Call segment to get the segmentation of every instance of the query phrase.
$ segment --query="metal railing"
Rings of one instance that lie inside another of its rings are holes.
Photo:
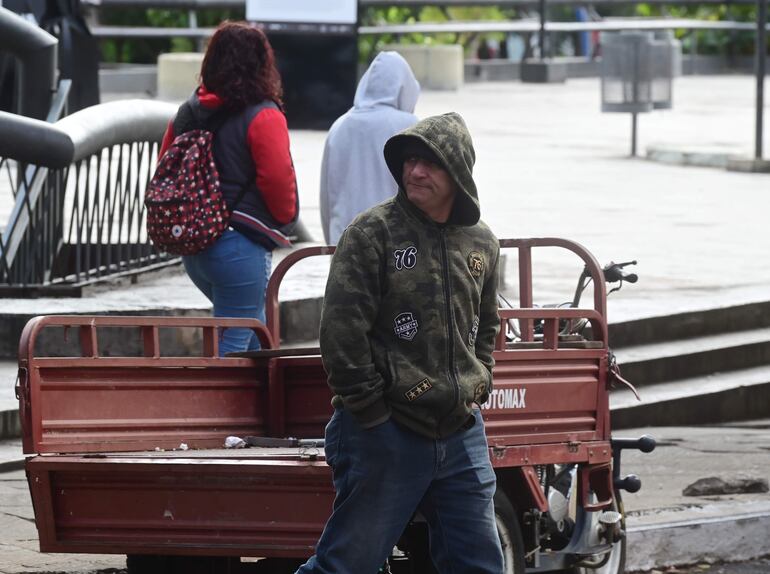
[[[176,109],[174,105],[145,100],[128,100],[91,107],[51,124],[0,112],[0,143],[0,167],[3,183],[11,187],[14,203],[0,243],[0,284],[21,288],[28,286],[80,285],[106,276],[133,270],[171,259],[153,248],[146,234],[145,223],[144,192],[153,173],[160,140],[169,120]],[[7,143],[16,139],[13,148]]]

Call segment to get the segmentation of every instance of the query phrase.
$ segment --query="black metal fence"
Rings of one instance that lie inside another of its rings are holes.
[[[5,292],[43,286],[78,286],[107,276],[134,270],[166,261],[171,258],[154,250],[147,237],[145,227],[144,192],[153,173],[162,133],[176,108],[172,105],[146,100],[129,100],[91,107],[67,117],[52,125],[9,114],[0,114],[0,143],[0,170],[0,192],[14,199],[0,245],[0,282]],[[29,161],[34,148],[46,156]],[[48,140],[42,146],[40,137]]]

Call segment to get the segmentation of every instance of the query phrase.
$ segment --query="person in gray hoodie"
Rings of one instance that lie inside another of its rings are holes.
[[[346,227],[361,212],[395,195],[398,188],[384,160],[382,151],[385,143],[392,135],[415,124],[418,118],[413,114],[420,92],[420,86],[406,60],[396,52],[386,51],[377,55],[359,82],[352,108],[334,122],[326,139],[322,162],[320,184],[320,209],[325,243],[335,245]]]

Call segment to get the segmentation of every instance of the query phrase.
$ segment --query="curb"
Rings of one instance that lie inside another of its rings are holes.
[[[728,165],[734,154],[722,151],[700,151],[681,149],[660,147],[648,147],[646,156],[649,161],[670,165],[727,169]]]
[[[15,459],[0,461],[0,474],[24,469],[26,459],[22,456],[21,458]]]
[[[731,562],[751,560],[765,556],[770,552],[768,545],[770,538],[770,511],[752,513],[728,515],[717,517],[629,527],[627,533],[628,541],[626,570],[630,572],[656,569],[673,566],[703,562]]]
[[[647,159],[654,162],[671,165],[724,169],[731,172],[752,173],[770,173],[770,161],[737,155],[733,152],[710,150],[697,151],[693,150],[658,147],[647,147]]]
[[[11,409],[13,410],[0,411],[0,440],[7,439],[17,438],[21,437],[21,427],[18,409]]]

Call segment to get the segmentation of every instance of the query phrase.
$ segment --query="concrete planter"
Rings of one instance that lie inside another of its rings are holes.
[[[158,56],[157,79],[157,94],[159,99],[174,101],[184,100],[190,95],[197,85],[203,58],[203,53],[166,53]]]
[[[458,90],[464,83],[464,63],[463,48],[459,45],[388,45],[384,49],[398,52],[409,64],[422,88],[438,90]]]

